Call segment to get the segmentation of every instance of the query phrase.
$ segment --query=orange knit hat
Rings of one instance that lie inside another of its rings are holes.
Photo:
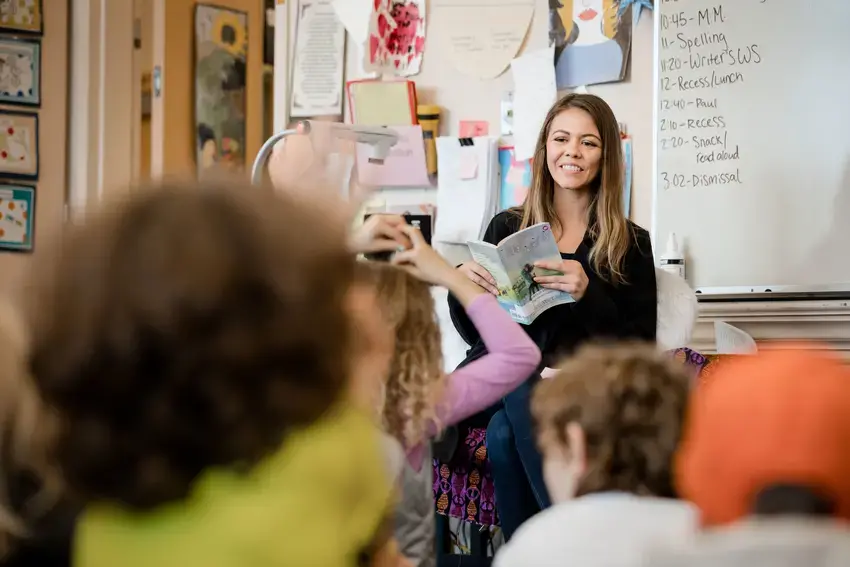
[[[675,480],[678,492],[701,510],[703,526],[714,526],[729,523],[749,515],[756,495],[761,490],[775,484],[797,484],[810,487],[831,497],[835,503],[837,516],[850,521],[850,368],[833,354],[813,349],[815,345],[796,345],[788,349],[771,351],[722,363],[710,380],[699,385],[692,397],[681,445],[676,457]]]

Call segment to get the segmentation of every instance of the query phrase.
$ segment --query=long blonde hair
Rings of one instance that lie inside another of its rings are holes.
[[[409,448],[425,439],[429,425],[437,426],[437,405],[444,386],[445,376],[443,371],[440,332],[433,301],[428,284],[416,279],[400,268],[382,262],[358,262],[358,281],[374,286],[382,313],[395,334],[395,347],[389,373],[386,379],[380,413],[385,431]]]
[[[57,475],[53,473],[46,456],[48,439],[55,429],[56,421],[54,416],[46,410],[26,369],[26,337],[25,328],[16,310],[0,299],[0,559],[8,554],[18,539],[27,536],[27,519],[40,514],[52,505],[59,490]],[[27,509],[23,511],[14,508],[10,491],[15,489],[16,476],[20,473],[34,473],[42,486],[41,492],[27,503]],[[27,518],[22,517],[22,512],[26,512]]]
[[[561,112],[573,108],[585,111],[592,117],[600,133],[602,144],[602,161],[599,173],[589,189],[590,193],[588,228],[595,241],[589,256],[592,267],[599,276],[613,283],[619,284],[626,283],[624,271],[624,260],[633,238],[624,211],[622,196],[624,173],[619,127],[613,112],[604,100],[594,95],[573,93],[562,97],[548,112],[539,135],[532,162],[532,180],[526,199],[515,211],[522,216],[520,229],[542,222],[549,222],[557,233],[562,230],[555,206],[555,182],[549,170],[547,160],[547,140],[552,123]]]

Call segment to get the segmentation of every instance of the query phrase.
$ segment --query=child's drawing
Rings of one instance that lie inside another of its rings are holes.
[[[0,250],[20,250],[25,251],[32,250],[34,205],[35,191],[33,187],[18,185],[1,184],[0,189]]]
[[[0,111],[0,176],[18,178],[37,179],[39,171],[38,142],[38,115],[30,113],[20,113],[5,111]]]
[[[36,106],[40,105],[41,100],[40,83],[41,55],[39,42],[28,40],[8,38],[0,38],[0,102]]]

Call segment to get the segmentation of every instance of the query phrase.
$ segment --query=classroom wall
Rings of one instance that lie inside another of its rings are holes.
[[[2,109],[37,112],[39,116],[39,158],[40,172],[36,187],[35,233],[33,253],[13,253],[0,251],[0,293],[12,292],[17,290],[33,260],[38,254],[45,239],[60,229],[63,222],[66,190],[67,134],[68,59],[67,52],[68,30],[68,0],[43,0],[44,32],[42,42],[41,107],[37,109],[2,105]],[[21,181],[26,184],[33,184],[28,181]]]
[[[246,166],[250,166],[263,141],[263,97],[262,76],[264,17],[263,0],[216,0],[212,2],[199,2],[195,0],[154,0],[154,31],[153,64],[162,66],[162,96],[153,100],[151,130],[152,145],[151,162],[153,177],[163,174],[195,174],[194,75],[194,8],[196,4],[207,3],[248,13],[248,30],[246,154]]]
[[[652,216],[652,101],[653,91],[652,76],[653,30],[652,12],[644,10],[638,25],[633,31],[631,66],[625,82],[588,86],[588,92],[601,96],[611,105],[619,121],[623,122],[633,137],[634,162],[632,196],[632,219],[649,230]],[[489,122],[491,135],[499,135],[500,104],[503,94],[514,89],[510,69],[496,79],[482,80],[459,73],[437,43],[427,36],[425,52],[420,73],[410,78],[416,81],[418,102],[442,106],[441,135],[457,135],[459,120],[485,120]],[[534,18],[521,53],[545,47],[548,43],[548,0],[536,0]],[[346,71],[348,80],[356,78],[353,74],[357,68],[354,47],[349,37]],[[388,201],[405,200],[400,190],[388,196]]]

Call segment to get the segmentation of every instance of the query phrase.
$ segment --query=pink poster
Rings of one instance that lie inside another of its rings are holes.
[[[374,11],[370,20],[368,61],[366,65],[367,71],[391,72],[398,76],[410,76],[419,74],[424,51],[425,35],[425,0],[374,0]]]

